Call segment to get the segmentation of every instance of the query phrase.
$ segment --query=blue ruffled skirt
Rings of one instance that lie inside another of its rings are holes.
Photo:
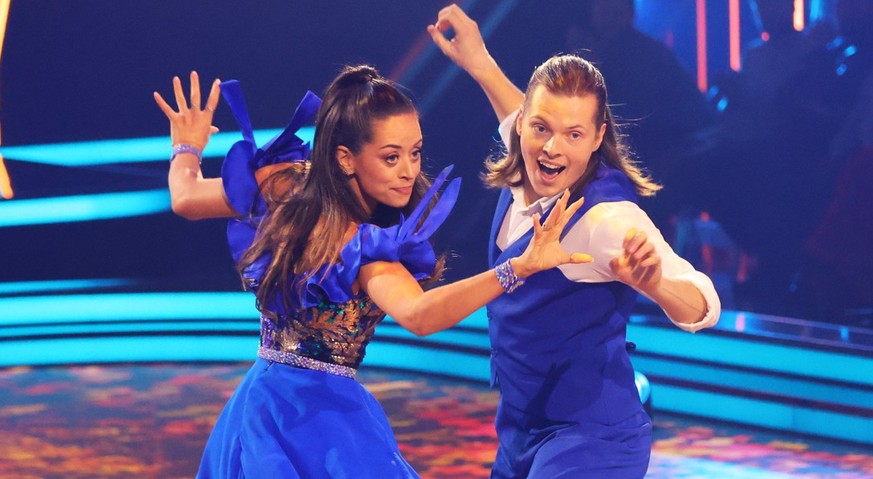
[[[317,371],[303,369],[258,359],[249,371],[223,410],[208,440],[197,478],[353,478],[406,479],[419,477],[401,455],[384,411],[373,396],[356,380]]]

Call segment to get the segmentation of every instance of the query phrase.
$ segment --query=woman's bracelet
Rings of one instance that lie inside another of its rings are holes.
[[[519,278],[513,268],[510,259],[496,266],[495,270],[498,281],[504,289],[506,293],[511,293],[524,283],[524,279]]]
[[[170,160],[172,162],[178,154],[187,153],[194,154],[197,158],[199,164],[202,164],[202,150],[194,145],[181,143],[179,144],[174,144],[172,147],[172,154]]]

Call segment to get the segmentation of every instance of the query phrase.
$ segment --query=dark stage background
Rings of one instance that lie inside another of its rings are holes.
[[[153,90],[171,96],[171,77],[196,69],[204,81],[217,77],[241,81],[255,128],[281,128],[306,89],[320,92],[344,64],[368,63],[409,88],[421,108],[428,171],[432,173],[451,163],[465,180],[458,206],[437,237],[438,248],[449,253],[449,280],[484,270],[488,227],[497,194],[483,188],[478,178],[484,159],[493,146],[497,123],[484,96],[472,80],[460,73],[433,46],[424,29],[446,2],[274,0],[206,2],[202,1],[12,0],[0,73],[0,119],[3,147],[38,144],[168,135],[167,122],[152,100]],[[234,290],[240,287],[224,242],[224,220],[191,223],[167,213],[119,219],[0,228],[0,282],[85,278],[137,278],[136,290]],[[554,53],[572,50],[583,44],[572,40],[591,28],[590,0],[463,2],[469,13],[486,31],[488,48],[514,82],[522,86],[535,66]],[[13,201],[45,197],[166,188],[166,162],[155,162],[68,168],[21,161],[7,155],[6,163],[17,193]],[[686,77],[680,81],[695,85],[697,64],[693,0],[637,2],[637,27],[669,46]],[[708,10],[708,83],[730,70],[728,55],[727,7],[716,1]],[[640,158],[669,189],[683,187],[672,163],[661,164],[641,146]],[[742,44],[744,50],[760,35],[747,2],[740,2]],[[745,303],[739,287],[737,307],[775,312],[783,303],[756,302],[762,295],[749,294]],[[674,202],[670,211],[651,206],[666,236],[674,235],[669,213],[679,211]],[[237,130],[227,106],[221,105],[214,122],[225,132]],[[652,118],[649,114],[628,110],[632,135]],[[747,228],[724,213],[721,218],[740,239]],[[205,175],[218,175],[220,159],[204,160]],[[715,118],[718,104],[709,100],[706,107]],[[635,79],[645,86],[658,79],[641,76]],[[779,225],[773,225],[772,237],[778,238]],[[655,97],[665,92],[648,90]]]

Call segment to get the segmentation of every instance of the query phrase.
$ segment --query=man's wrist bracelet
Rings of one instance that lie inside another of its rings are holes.
[[[182,144],[174,144],[172,147],[172,154],[170,160],[172,162],[178,154],[187,153],[193,154],[197,157],[199,165],[202,161],[202,150],[194,145],[181,143]]]

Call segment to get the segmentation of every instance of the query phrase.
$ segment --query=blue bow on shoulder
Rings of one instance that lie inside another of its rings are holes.
[[[230,204],[242,217],[230,220],[227,229],[228,243],[234,262],[238,263],[243,254],[253,243],[260,217],[267,213],[267,206],[259,192],[255,173],[260,167],[285,162],[303,162],[309,157],[310,145],[295,134],[316,113],[321,104],[321,98],[308,90],[297,107],[291,120],[284,130],[259,149],[255,142],[252,125],[245,103],[239,82],[234,79],[221,83],[221,91],[240,127],[244,139],[235,143],[227,153],[222,166],[222,178],[224,190]],[[248,278],[259,278],[271,259],[268,254],[249,266],[243,275]]]
[[[222,166],[223,187],[233,209],[244,216],[264,214],[264,205],[258,201],[259,195],[255,173],[259,168],[277,163],[305,161],[309,157],[310,146],[295,134],[316,113],[321,104],[321,98],[308,90],[297,107],[290,122],[281,133],[260,148],[256,146],[251,122],[239,82],[235,80],[221,82],[221,91],[240,127],[244,139],[235,143],[228,152]]]

